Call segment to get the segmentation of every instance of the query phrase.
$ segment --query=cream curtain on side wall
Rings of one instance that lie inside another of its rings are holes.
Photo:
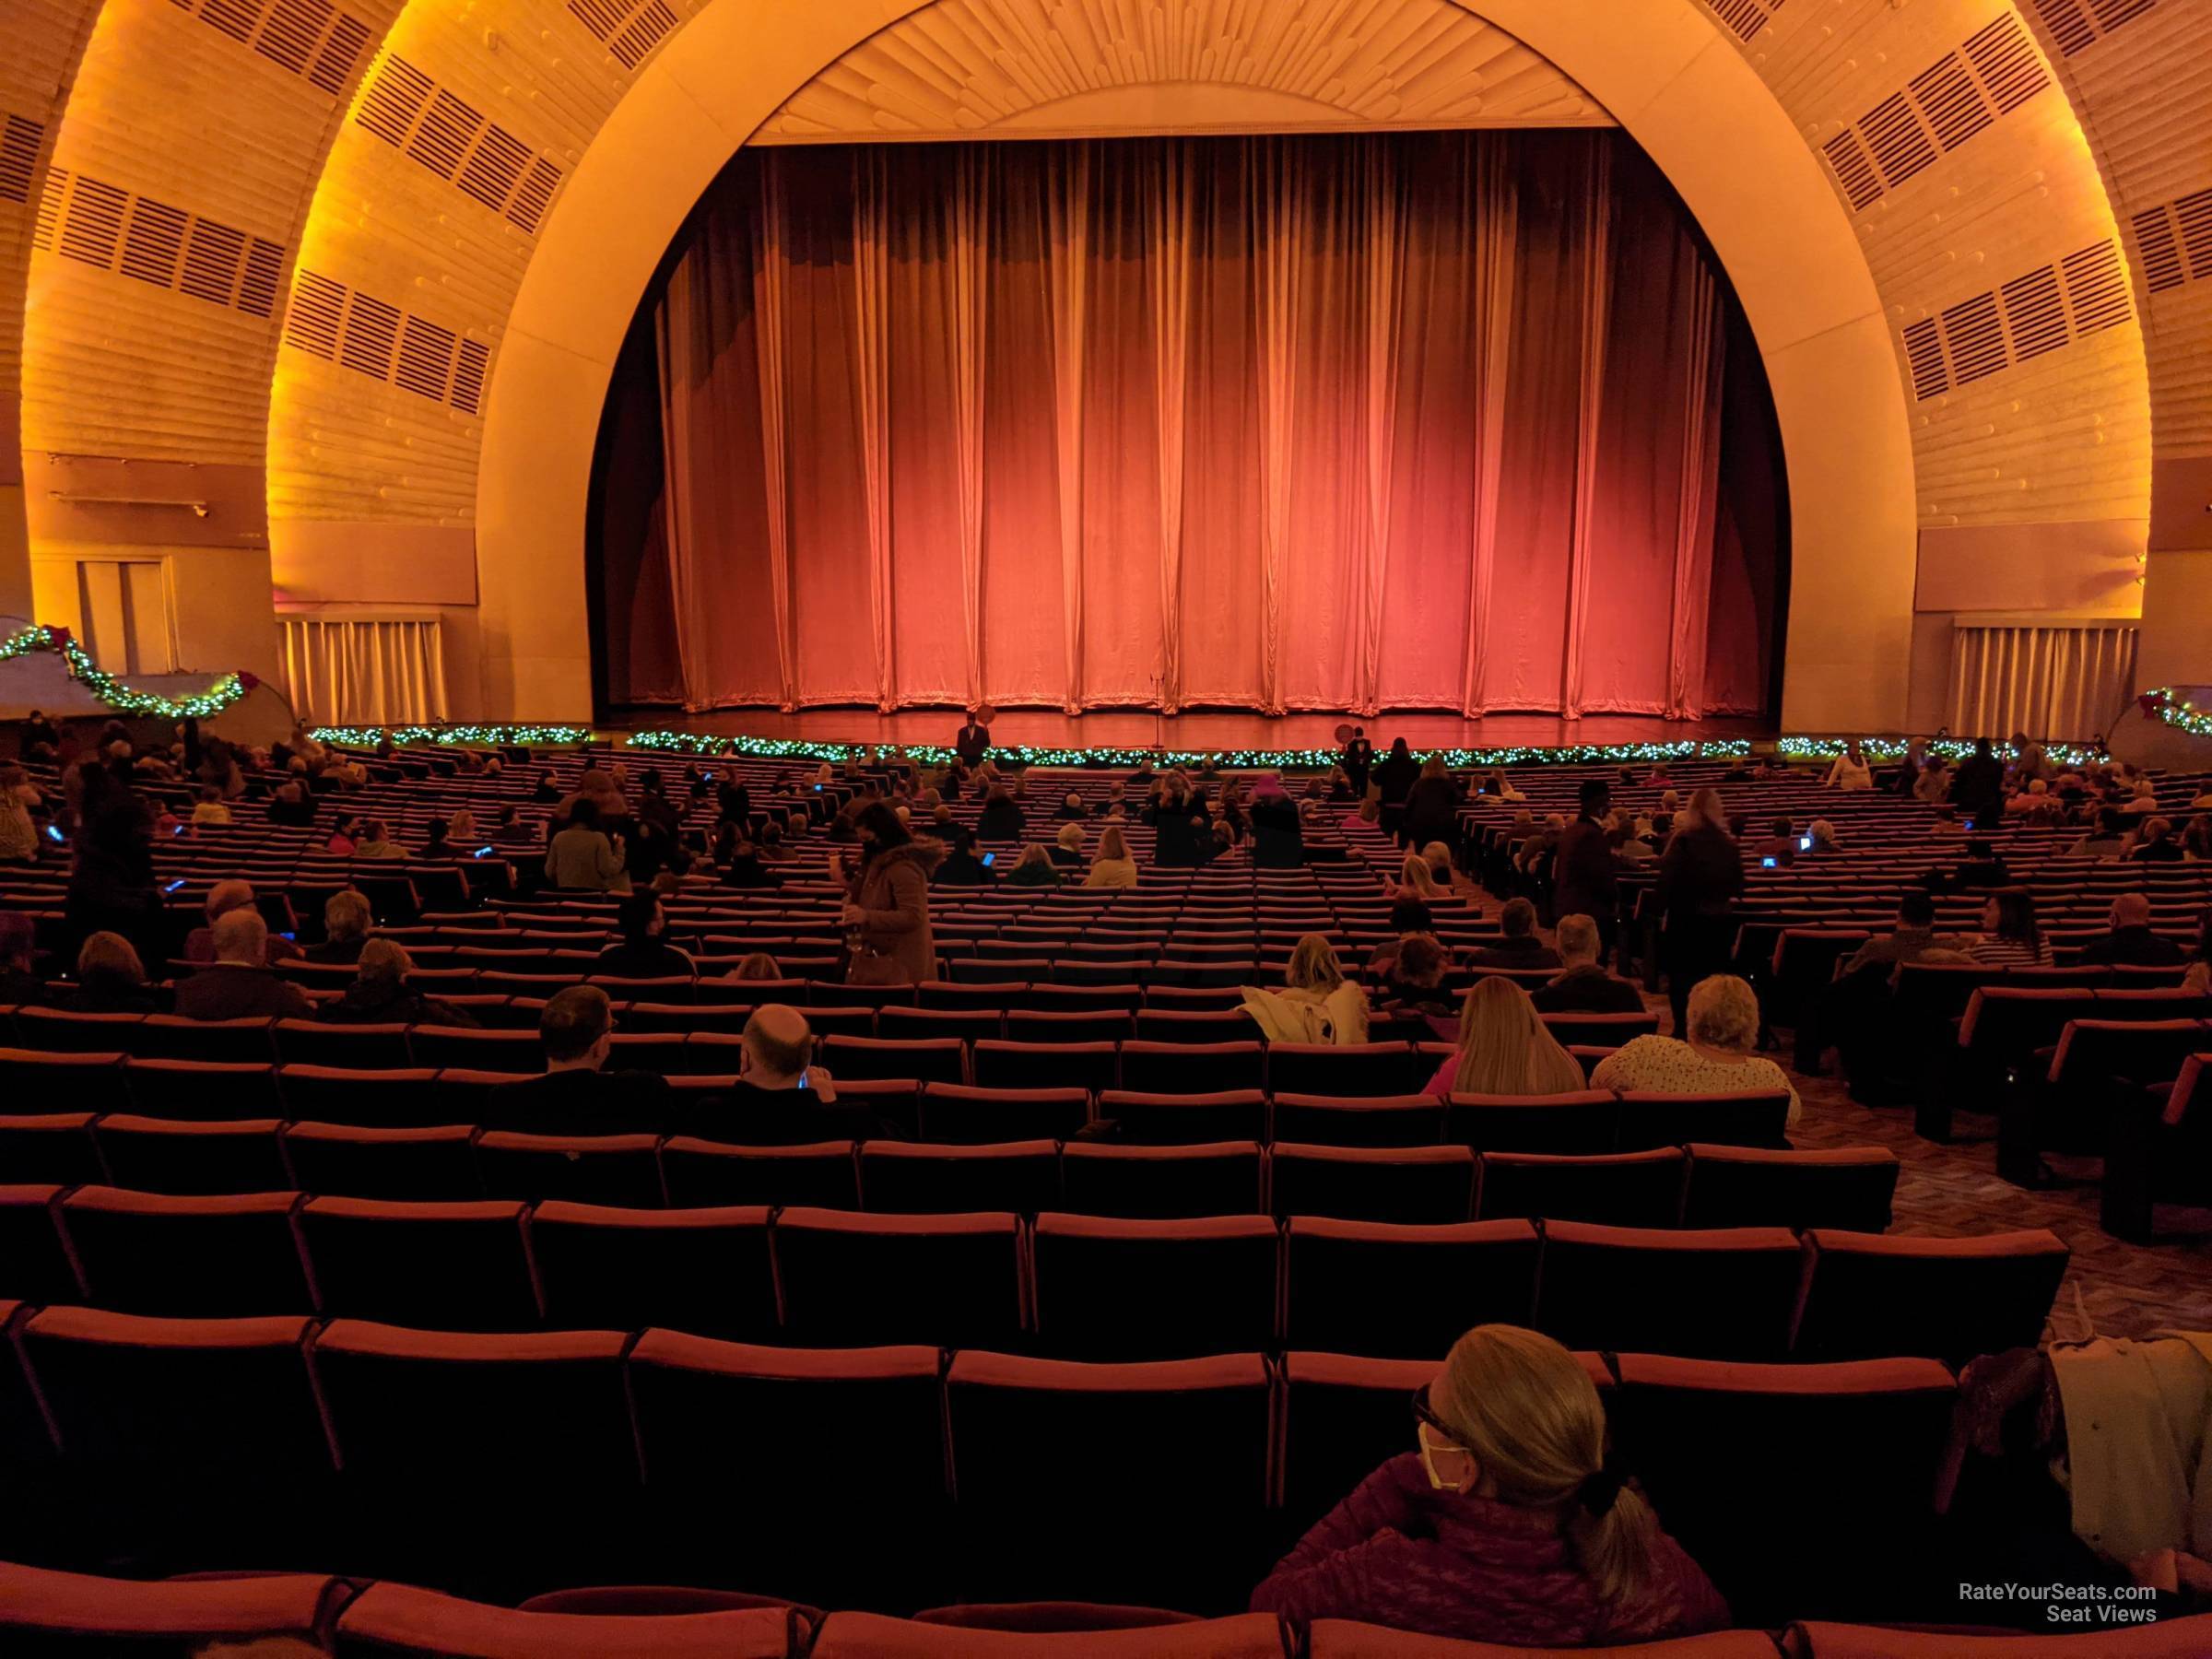
[[[333,616],[280,613],[285,671],[290,700],[302,721],[317,724],[381,725],[438,722],[449,717],[442,665],[441,622],[435,616]]]
[[[1959,623],[1953,635],[1947,722],[1954,735],[2005,737],[2015,732],[2060,740],[2082,740],[2108,731],[2133,693],[2137,629],[2133,622],[2112,620],[2044,626]]]

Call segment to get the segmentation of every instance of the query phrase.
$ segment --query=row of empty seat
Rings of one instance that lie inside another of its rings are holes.
[[[1470,1325],[1493,1320],[1535,1325],[1571,1345],[1755,1360],[1825,1360],[1916,1353],[1958,1363],[1978,1353],[2037,1342],[2068,1259],[2065,1244],[2042,1229],[1948,1241],[1774,1228],[1679,1230],[1515,1219],[1435,1226],[1258,1216],[1148,1221],[1045,1212],[1030,1224],[1012,1213],[877,1216],[798,1206],[652,1211],[549,1202],[406,1204],[273,1193],[229,1198],[167,1197],[108,1188],[0,1188],[6,1268],[33,1297],[160,1317],[318,1315],[470,1331],[674,1328],[752,1341],[836,1346],[923,1343],[1120,1358],[1303,1347],[1402,1358],[1441,1353]]]

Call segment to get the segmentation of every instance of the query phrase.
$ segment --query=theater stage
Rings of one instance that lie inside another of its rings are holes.
[[[1372,716],[1303,711],[1276,717],[1239,711],[1209,711],[1160,717],[1141,709],[1098,710],[1076,715],[1038,709],[997,710],[990,728],[995,745],[1077,748],[1163,747],[1174,750],[1333,748],[1336,726],[1347,721],[1364,726],[1379,750],[1401,735],[1416,749],[1532,747],[1770,738],[1777,734],[1771,724],[1741,716],[1672,722],[1652,716],[1596,714],[1571,722],[1551,714],[1497,714],[1471,720],[1444,711],[1418,711]],[[786,712],[770,709],[735,709],[696,713],[641,709],[611,712],[602,726],[618,731],[680,730],[698,733],[816,742],[877,744],[950,744],[963,720],[959,711],[908,708],[886,715],[872,710],[823,708]]]

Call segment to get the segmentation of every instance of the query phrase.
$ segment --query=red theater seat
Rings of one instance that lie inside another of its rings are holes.
[[[8,1108],[12,1112],[78,1112],[95,1113],[133,1109],[121,1053],[65,1053],[0,1047],[0,1072],[12,1080]]]
[[[1428,1071],[1418,1072],[1413,1050],[1404,1042],[1374,1042],[1349,1045],[1277,1043],[1267,1049],[1267,1075],[1269,1090],[1278,1096],[1287,1093],[1338,1098],[1406,1095],[1418,1089],[1427,1080]]]
[[[1098,1117],[1115,1123],[1123,1142],[1146,1145],[1186,1145],[1221,1141],[1260,1142],[1267,1138],[1268,1099],[1257,1088],[1201,1095],[1158,1095],[1122,1090],[1106,1090],[1099,1096]]]
[[[0,1180],[14,1183],[50,1183],[66,1185],[105,1182],[109,1177],[92,1132],[94,1114],[87,1111],[0,1117]]]
[[[286,1118],[368,1127],[431,1126],[422,1117],[425,1098],[438,1073],[430,1068],[358,1069],[335,1065],[288,1065],[278,1067],[276,1079]]]
[[[530,1328],[538,1323],[539,1304],[522,1234],[522,1202],[405,1203],[320,1196],[303,1206],[298,1222],[314,1273],[323,1312],[342,1319],[373,1319],[437,1330],[507,1331]]]
[[[932,1345],[830,1349],[753,1347],[653,1328],[632,1348],[628,1369],[649,1498],[657,1511],[715,1513],[713,1527],[675,1529],[662,1570],[668,1576],[727,1575],[736,1562],[747,1582],[771,1583],[787,1594],[854,1605],[911,1606],[941,1581],[949,1516],[938,1348]],[[887,1547],[873,1552],[865,1574],[822,1542],[850,1518],[852,1492],[863,1489]]]
[[[294,1182],[281,1147],[278,1120],[273,1117],[215,1123],[180,1122],[117,1113],[101,1118],[94,1131],[104,1161],[117,1185],[137,1191],[182,1194],[262,1193],[293,1189]]]
[[[1479,1161],[1476,1214],[1484,1220],[1522,1217],[1633,1227],[1674,1227],[1680,1218],[1686,1160],[1680,1148],[1670,1147],[1609,1155],[1567,1156],[1486,1152]]]
[[[1114,1088],[1118,1080],[1117,1045],[1111,1041],[1048,1042],[985,1041],[973,1044],[973,1076],[978,1086],[1001,1088],[1077,1088],[1094,1091]]]
[[[400,1583],[372,1583],[336,1621],[336,1653],[344,1659],[387,1655],[466,1655],[468,1659],[600,1659],[615,1653],[632,1659],[783,1659],[805,1653],[806,1622],[790,1607],[756,1607],[684,1614],[631,1617],[528,1612],[480,1604]]]
[[[1047,1138],[1065,1139],[1082,1132],[1089,1117],[1089,1095],[1085,1088],[1022,1087],[970,1087],[935,1083],[925,1086],[921,1098],[921,1133],[926,1140],[938,1143],[973,1144]],[[978,1076],[982,1076],[982,1056],[978,1055]]]
[[[476,1159],[488,1196],[532,1201],[550,1199],[636,1208],[658,1208],[665,1203],[657,1154],[657,1136],[652,1134],[583,1136],[542,1135],[488,1130],[476,1140]]]
[[[1530,1659],[1557,1650],[1459,1640],[1395,1630],[1349,1620],[1318,1619],[1311,1625],[1308,1659]],[[1778,1645],[1766,1631],[1736,1630],[1645,1643],[1574,1648],[1581,1659],[1776,1659]]]
[[[1744,1359],[1779,1359],[1788,1348],[1790,1322],[1804,1266],[1796,1236],[1781,1228],[1680,1231],[1555,1222],[1547,1225],[1535,1326],[1573,1347]]]
[[[1272,1205],[1277,1216],[1312,1216],[1409,1223],[1451,1223],[1470,1218],[1475,1168],[1474,1155],[1463,1146],[1337,1147],[1297,1144],[1277,1139],[1271,1153]]]
[[[1895,1154],[1881,1147],[1791,1151],[1693,1143],[1687,1147],[1689,1162],[1682,1221],[1688,1228],[1777,1226],[1882,1232],[1888,1227],[1900,1165]]]
[[[1059,1206],[1060,1174],[1057,1147],[1048,1138],[980,1146],[939,1146],[887,1141],[865,1142],[859,1157],[861,1200],[869,1211],[911,1214],[941,1214],[997,1210],[1028,1214]]]
[[[351,1592],[342,1582],[324,1575],[292,1573],[147,1583],[0,1563],[0,1630],[15,1633],[4,1645],[17,1651],[65,1652],[147,1651],[219,1641],[248,1642],[264,1638],[292,1637],[320,1647],[329,1619]]]
[[[778,1312],[765,1206],[641,1211],[565,1202],[537,1205],[528,1222],[531,1249],[544,1295],[546,1324],[557,1328],[633,1331],[654,1325],[742,1341],[775,1341]]]
[[[661,1161],[668,1203],[677,1208],[758,1205],[790,1205],[851,1209],[860,1206],[853,1142],[824,1142],[788,1147],[747,1147],[677,1135],[661,1146]]]
[[[810,1659],[1285,1659],[1289,1651],[1282,1628],[1272,1614],[1244,1614],[1213,1619],[1100,1630],[1057,1630],[1046,1637],[1034,1629],[995,1630],[974,1625],[913,1621],[865,1613],[841,1612],[830,1614],[816,1641]]]
[[[1242,1598],[1264,1567],[1271,1391],[1267,1362],[1257,1353],[1134,1365],[1089,1365],[970,1351],[955,1356],[947,1384],[961,1548],[957,1565],[965,1599],[999,1599],[1016,1586],[1023,1595],[1141,1603],[1205,1612]],[[1075,1482],[1049,1450],[1075,1427],[1082,1443],[1082,1477]]]
[[[419,1128],[359,1128],[330,1123],[300,1122],[287,1125],[283,1136],[286,1151],[301,1190],[318,1194],[402,1201],[453,1201],[479,1199],[484,1194],[470,1146],[476,1132],[468,1125]]]
[[[1450,1097],[1443,1139],[1476,1149],[1556,1154],[1594,1154],[1614,1151],[1618,1134],[1619,1104],[1609,1090],[1593,1090],[1581,1093],[1545,1097],[1505,1097],[1457,1094]]]
[[[135,1112],[160,1119],[216,1122],[245,1118],[268,1118],[285,1115],[275,1067],[263,1060],[214,1061],[181,1058],[133,1058],[124,1068]]]
[[[1059,1207],[1077,1214],[1158,1218],[1263,1213],[1263,1152],[1256,1143],[1230,1142],[1165,1146],[1136,1146],[1078,1142],[1066,1145],[1060,1159],[1064,1194]]]
[[[1138,1041],[1121,1045],[1119,1088],[1134,1092],[1156,1094],[1214,1094],[1227,1091],[1263,1088],[1265,1085],[1265,1050],[1257,1041],[1216,1041],[1200,1043]]]
[[[1535,1292],[1540,1241],[1535,1228],[1525,1219],[1423,1226],[1294,1217],[1286,1231],[1286,1344],[1296,1348],[1439,1361],[1455,1339],[1473,1324],[1494,1322],[1527,1324]]]
[[[1446,1109],[1442,1103],[1426,1095],[1377,1095],[1362,1100],[1278,1091],[1273,1096],[1272,1135],[1276,1140],[1334,1147],[1402,1147],[1439,1145]]]
[[[2200,1659],[2212,1651],[2212,1614],[2132,1627],[2109,1626],[2065,1634],[2004,1635],[1809,1622],[1793,1624],[1788,1631],[1786,1650],[1794,1659]]]
[[[1941,1359],[1956,1368],[1976,1355],[2038,1344],[2070,1257],[2066,1245],[2047,1230],[2035,1229],[1971,1238],[1905,1238],[1820,1230],[1806,1235],[1813,1263],[1795,1334],[1794,1352],[1800,1359],[1839,1360],[1903,1354]]]
[[[1022,1320],[1022,1265],[1018,1219],[1012,1213],[880,1215],[800,1208],[784,1210],[775,1218],[773,1240],[788,1339],[823,1346],[867,1346],[908,1343],[945,1347],[1006,1347],[1018,1343]]]
[[[280,1192],[226,1196],[174,1196],[88,1185],[66,1196],[62,1218],[94,1305],[147,1316],[192,1318],[312,1312],[315,1308],[293,1222],[299,1194]]]
[[[34,1303],[77,1302],[84,1299],[74,1253],[65,1238],[57,1201],[64,1187],[58,1183],[18,1183],[0,1185],[0,1298]]]
[[[1125,1360],[1179,1359],[1227,1351],[1271,1351],[1276,1347],[1280,1241],[1275,1222],[1259,1215],[1175,1220],[1125,1219],[1048,1213],[1039,1216],[1031,1237],[1037,1337],[1041,1351],[1067,1359]]]
[[[288,1018],[276,1021],[273,1031],[278,1063],[368,1069],[405,1068],[411,1060],[405,1023],[336,1024],[309,1019]]]
[[[821,1058],[837,1079],[907,1079],[955,1083],[967,1082],[965,1044],[958,1038],[918,1039],[914,1038],[883,1039],[834,1035],[827,1037],[820,1044]]]
[[[1626,1151],[1700,1142],[1723,1145],[1787,1148],[1788,1098],[1786,1093],[1752,1091],[1696,1096],[1630,1091],[1621,1094],[1615,1149]]]

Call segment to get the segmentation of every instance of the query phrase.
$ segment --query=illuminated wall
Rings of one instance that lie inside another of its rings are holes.
[[[456,712],[572,717],[589,703],[582,576],[586,468],[615,345],[651,269],[698,193],[742,141],[1244,128],[1617,119],[1669,173],[1728,266],[1765,354],[1783,423],[1796,533],[1785,717],[1794,726],[1927,724],[1954,616],[2135,614],[2150,579],[2145,675],[2212,678],[2212,6],[2191,0],[1168,0],[1143,9],[1017,0],[16,0],[0,75],[0,398],[21,430],[0,461],[0,611],[36,577],[41,613],[67,622],[80,559],[160,560],[184,666],[271,665],[270,581],[286,605],[436,607],[445,618]]]

